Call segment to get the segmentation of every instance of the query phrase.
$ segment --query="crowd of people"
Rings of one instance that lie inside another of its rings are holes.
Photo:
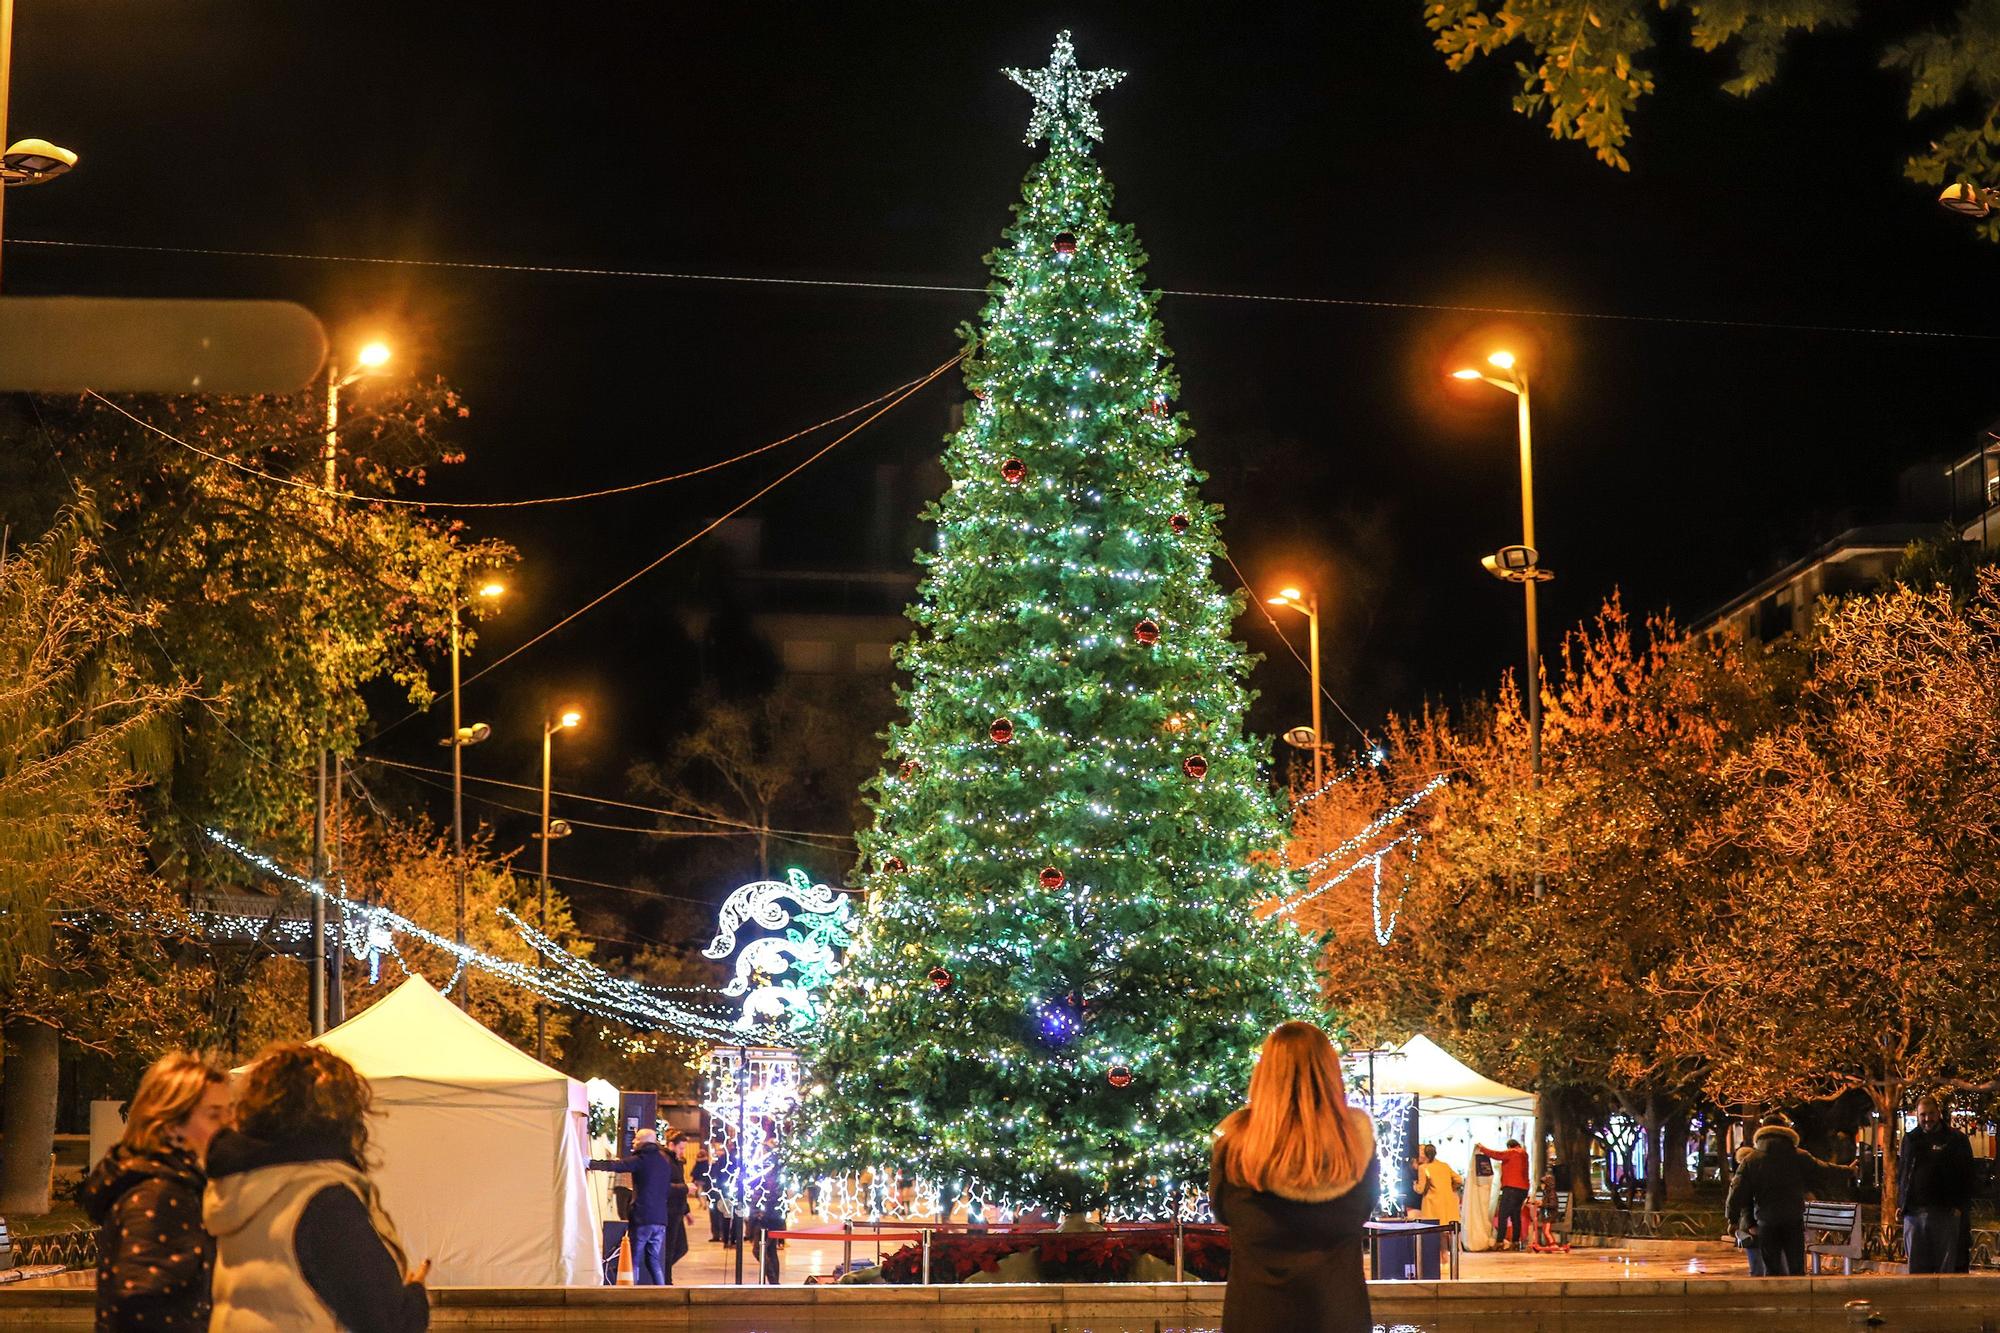
[[[724,1147],[712,1154],[708,1142],[697,1142],[675,1130],[662,1141],[656,1128],[636,1129],[628,1157],[591,1160],[591,1170],[615,1173],[614,1205],[630,1242],[634,1285],[674,1285],[673,1266],[689,1252],[688,1220],[697,1206],[708,1214],[711,1242],[726,1245],[746,1241],[758,1259],[765,1284],[780,1281],[779,1244],[768,1235],[785,1227],[785,1198],[775,1136],[765,1136],[760,1156],[738,1182],[736,1162]],[[619,1268],[616,1226],[607,1238],[603,1262],[605,1284],[615,1285]]]
[[[1748,1144],[1737,1151],[1737,1167],[1724,1205],[1731,1236],[1746,1250],[1753,1276],[1805,1275],[1806,1271],[1806,1206],[1810,1199],[1845,1195],[1859,1164],[1824,1161],[1805,1151],[1790,1120],[1781,1113],[1765,1117]],[[1948,1124],[1941,1100],[1926,1096],[1917,1102],[1917,1127],[1904,1135],[1899,1152],[1894,1216],[1901,1223],[1908,1273],[1929,1274],[1968,1271],[1971,1257],[1971,1207],[1976,1169],[1969,1137]]]
[[[427,1260],[412,1264],[370,1178],[370,1086],[347,1062],[320,1047],[288,1042],[270,1047],[238,1080],[193,1055],[170,1053],[148,1068],[129,1104],[122,1138],[84,1180],[79,1199],[99,1229],[98,1329],[264,1333],[282,1329],[399,1333],[428,1328]],[[1339,1054],[1319,1027],[1290,1021],[1268,1035],[1250,1081],[1248,1103],[1217,1126],[1208,1189],[1215,1218],[1229,1228],[1231,1256],[1223,1329],[1288,1329],[1362,1333],[1372,1327],[1363,1263],[1366,1225],[1377,1209],[1381,1169],[1371,1118],[1348,1100]],[[627,1155],[589,1163],[621,1177],[637,1284],[670,1285],[674,1264],[688,1253],[691,1200],[735,1194],[737,1165],[705,1145],[639,1128]],[[1724,1207],[1732,1233],[1750,1252],[1753,1272],[1785,1276],[1805,1273],[1805,1203],[1855,1170],[1813,1158],[1783,1115],[1770,1115],[1743,1152]],[[1974,1160],[1968,1137],[1948,1124],[1940,1101],[1926,1096],[1901,1147],[1895,1204],[1912,1273],[1964,1271],[1968,1261]],[[777,1243],[765,1233],[783,1228],[776,1144],[768,1139],[742,1186],[743,1216],[710,1207],[710,1240],[730,1244],[745,1224],[758,1237],[765,1282],[778,1281]],[[1475,1148],[1499,1173],[1498,1233],[1503,1247],[1531,1242],[1528,1152],[1511,1138],[1503,1149]],[[1424,1143],[1413,1163],[1418,1214],[1446,1224],[1460,1221],[1464,1178]]]
[[[166,1054],[146,1071],[128,1107],[123,1136],[84,1180],[79,1199],[99,1230],[96,1323],[98,1330],[213,1330],[222,1333],[347,1329],[359,1333],[411,1333],[428,1328],[427,1261],[410,1262],[369,1176],[370,1086],[344,1059],[315,1046],[285,1042],[269,1049],[233,1084],[222,1069],[188,1054]]]

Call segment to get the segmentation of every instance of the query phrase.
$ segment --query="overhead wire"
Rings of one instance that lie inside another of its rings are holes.
[[[958,353],[909,386],[860,421],[825,444],[762,487],[597,596],[459,682],[458,691],[513,659],[603,603],[717,528],[933,382],[963,359],[963,353]],[[378,731],[369,743],[380,740],[384,735],[428,710],[417,709]],[[449,690],[439,698],[449,698]]]
[[[958,294],[985,294],[987,287],[954,284],[742,275],[656,269],[465,260],[71,240],[58,238],[9,238],[8,245],[122,252],[505,273],[819,289]],[[1663,315],[1460,303],[1192,289],[1160,289],[1160,295],[1195,299],[1367,309],[1641,323],[1748,330],[1979,341],[2000,341],[2000,334],[1854,324],[1816,324],[1717,317]]]
[[[809,830],[769,829],[753,823],[716,816],[589,795],[551,788],[551,796],[639,812],[722,825],[741,831],[763,832],[835,839],[851,843],[853,838],[847,835],[824,834]],[[450,771],[372,756],[357,756],[362,762],[448,777]],[[539,786],[465,774],[462,780],[539,794]]]
[[[454,501],[359,493],[326,487],[322,484],[260,469],[188,441],[139,416],[96,390],[86,390],[86,395],[150,432],[191,453],[267,482],[310,492],[322,498],[423,509],[458,510],[483,510],[524,508],[591,500],[629,493],[706,474],[758,456],[850,418],[920,383],[913,379],[840,414],[741,453],[692,469],[636,482],[571,494],[502,501]],[[253,443],[245,448],[262,448],[289,440]]]
[[[593,821],[573,816],[563,816],[572,825],[607,831],[629,832],[660,838],[768,836],[775,840],[819,850],[838,850],[806,839],[817,837],[832,839],[838,835],[820,835],[790,836],[748,824],[740,829],[676,830]],[[539,817],[540,811],[472,793],[467,798],[488,806],[532,817]],[[440,790],[453,790],[449,784],[423,776],[420,772],[413,774],[413,780]]]

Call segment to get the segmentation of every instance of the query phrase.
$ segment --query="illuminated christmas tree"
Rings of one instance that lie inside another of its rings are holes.
[[[1157,1215],[1178,1205],[1180,1185],[1205,1184],[1211,1128],[1243,1098],[1253,1052],[1271,1024],[1315,1012],[1309,942],[1252,911],[1283,888],[1280,806],[1259,769],[1269,750],[1244,734],[1249,657],[1229,636],[1238,604],[1211,580],[1220,511],[1200,501],[1172,371],[1132,231],[1109,216],[1111,190],[1088,147],[1100,131],[1088,98],[1122,76],[1078,69],[1064,33],[1046,70],[1006,72],[1035,97],[1029,141],[1049,140],[991,264],[991,297],[965,356],[973,403],[944,455],[951,488],[929,513],[939,532],[900,661],[911,677],[883,773],[870,784],[875,825],[862,835],[857,885],[869,893],[858,940],[834,986],[811,1059],[820,1091],[808,1100],[809,1165],[827,1169],[907,1168],[952,1194],[970,1187],[993,1204]]]

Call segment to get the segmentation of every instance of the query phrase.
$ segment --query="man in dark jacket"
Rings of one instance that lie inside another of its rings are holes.
[[[1811,1156],[1799,1148],[1799,1136],[1782,1113],[1767,1116],[1754,1135],[1752,1151],[1733,1182],[1725,1206],[1730,1229],[1754,1237],[1768,1276],[1805,1275],[1804,1205],[1809,1194],[1827,1192],[1843,1174],[1841,1169]]]
[[[1961,1224],[1971,1199],[1974,1162],[1968,1136],[1948,1125],[1940,1101],[1926,1096],[1917,1103],[1918,1128],[1905,1136],[1899,1153],[1897,1205],[1903,1224],[1909,1273],[1926,1274],[1958,1271]]]
[[[645,1128],[634,1133],[632,1155],[626,1158],[592,1160],[589,1169],[629,1174],[634,1184],[630,1213],[634,1280],[636,1285],[672,1285],[672,1266],[688,1249],[684,1219],[689,1210],[683,1166],[676,1152],[663,1150],[653,1129]]]

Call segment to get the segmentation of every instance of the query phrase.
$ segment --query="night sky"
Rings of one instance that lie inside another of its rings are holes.
[[[1483,687],[1518,657],[1520,598],[1478,568],[1479,555],[1519,536],[1511,398],[1443,379],[1468,354],[1508,341],[1535,377],[1539,544],[1559,580],[1544,592],[1544,626],[1567,627],[1616,587],[1633,607],[1699,614],[1853,520],[1887,515],[1902,468],[1967,447],[2000,407],[1991,373],[2000,254],[1899,173],[1926,130],[1903,121],[1900,83],[1875,67],[1883,30],[1815,36],[1794,46],[1779,84],[1745,102],[1719,91],[1727,60],[1663,49],[1625,176],[1511,111],[1511,58],[1454,76],[1430,47],[1418,0],[1273,6],[1107,5],[534,6],[31,0],[17,15],[11,137],[45,136],[82,153],[76,172],[7,203],[9,292],[291,297],[318,310],[339,344],[384,332],[406,370],[442,374],[467,395],[466,464],[435,476],[436,497],[501,500],[624,483],[725,457],[851,407],[946,360],[980,296],[423,268],[27,246],[25,239],[658,270],[721,275],[975,286],[1035,152],[1021,141],[1030,103],[997,69],[1044,64],[1054,31],[1073,28],[1080,62],[1130,72],[1098,105],[1107,135],[1098,150],[1163,289],[1593,312],[1647,319],[1509,318],[1423,310],[1168,296],[1160,308],[1232,555],[1256,584],[1308,579],[1326,601],[1329,684],[1357,719]],[[694,679],[674,608],[716,593],[714,556],[698,547],[467,690],[466,709],[500,734],[469,761],[490,775],[534,782],[542,708],[579,698],[592,723],[565,743],[561,786],[625,796],[624,768],[670,743]],[[484,639],[475,667],[588,600],[804,456],[794,445],[710,477],[600,503],[480,515],[475,527],[520,546],[518,593]],[[773,564],[840,569],[869,557],[856,508],[879,464],[933,460],[960,388],[953,375],[759,505]],[[1305,719],[1305,678],[1254,612],[1242,636],[1266,656],[1256,723],[1271,732]],[[563,855],[603,876],[646,872],[649,844],[610,835]],[[1940,330],[1952,339],[1716,326],[1675,319]],[[377,752],[436,763],[431,725],[411,723]],[[922,497],[900,496],[899,534]]]

